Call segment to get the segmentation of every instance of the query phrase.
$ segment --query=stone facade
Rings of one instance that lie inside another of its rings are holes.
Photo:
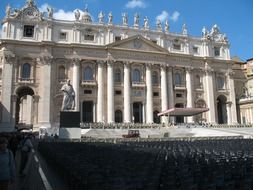
[[[204,114],[186,118],[170,118],[174,122],[186,122],[237,123],[236,96],[236,86],[241,86],[243,79],[236,77],[241,70],[241,64],[230,59],[229,42],[225,35],[221,33],[218,26],[214,25],[210,31],[203,27],[201,37],[193,37],[188,34],[186,24],[182,28],[182,33],[178,34],[170,32],[168,20],[163,30],[160,21],[157,21],[157,28],[153,30],[149,27],[148,18],[144,18],[143,27],[139,22],[139,15],[135,14],[133,27],[128,24],[128,14],[122,14],[122,24],[113,24],[113,16],[110,12],[107,22],[103,12],[99,13],[97,23],[93,22],[87,8],[82,16],[78,10],[75,14],[75,21],[54,20],[52,9],[48,8],[48,15],[40,13],[33,0],[28,0],[22,9],[12,12],[6,7],[6,16],[2,23],[2,38],[0,42],[1,94],[1,129],[12,129],[18,123],[31,123],[35,129],[41,126],[56,126],[59,121],[59,113],[61,108],[62,96],[60,89],[66,79],[70,79],[76,93],[76,110],[81,112],[81,122],[103,122],[107,123],[122,122],[150,123],[169,122],[166,117],[161,118],[157,117],[157,113],[173,107],[206,107],[210,110]]]

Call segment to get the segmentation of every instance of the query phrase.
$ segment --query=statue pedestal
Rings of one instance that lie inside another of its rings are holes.
[[[61,111],[60,114],[60,121],[59,138],[62,139],[81,139],[81,135],[80,120],[80,112],[78,111]]]

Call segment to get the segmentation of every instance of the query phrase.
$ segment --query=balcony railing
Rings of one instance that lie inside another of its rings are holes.
[[[134,82],[134,80],[132,83],[132,87],[145,87],[146,86],[144,82]]]
[[[81,83],[81,85],[86,86],[96,86],[97,85],[97,81],[93,80],[83,80]]]
[[[27,78],[19,78],[18,81],[20,83],[27,83],[31,84],[35,82],[35,79]]]
[[[183,81],[180,83],[174,84],[174,88],[177,89],[186,89],[186,83],[187,82]]]

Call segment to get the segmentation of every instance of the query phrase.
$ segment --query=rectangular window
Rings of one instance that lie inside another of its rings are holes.
[[[118,41],[122,40],[121,39],[121,36],[115,36],[115,42]]]
[[[84,34],[84,40],[87,41],[94,41],[94,35],[92,34]]]
[[[23,37],[33,37],[34,35],[34,26],[28,25],[24,25],[24,30]]]
[[[121,95],[121,91],[120,90],[116,90],[115,93],[115,95]]]
[[[177,97],[182,97],[182,94],[177,93],[176,96]]]
[[[155,44],[157,44],[157,40],[153,40],[151,41]]]
[[[159,97],[159,92],[153,92],[153,96],[155,97]]]
[[[92,90],[84,90],[84,94],[92,94]]]
[[[67,38],[67,33],[65,32],[60,32],[60,34],[59,39],[62,40],[66,40]]]
[[[195,46],[193,46],[193,53],[197,54],[199,52],[199,48]]]
[[[177,50],[181,50],[181,45],[179,44],[173,44],[173,49]]]
[[[220,56],[220,47],[214,47],[214,55],[216,56]]]

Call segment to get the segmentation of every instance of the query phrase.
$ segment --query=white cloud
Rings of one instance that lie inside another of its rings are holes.
[[[158,19],[162,22],[164,22],[167,18],[168,20],[169,15],[167,11],[162,11],[162,13],[160,15],[156,16],[156,20],[158,20]]]
[[[60,10],[55,11],[53,15],[53,16],[55,19],[64,20],[75,20],[75,14],[74,12],[78,9],[76,9],[72,11],[66,11],[62,9],[58,9]],[[39,7],[39,11],[44,12],[48,13],[47,12],[47,8],[49,7],[53,7],[46,3],[44,4]],[[82,16],[84,12],[80,10],[79,9],[81,16]]]
[[[126,5],[125,4],[126,8],[134,9],[132,8],[139,8],[137,7],[142,8],[146,8],[146,3],[142,0],[133,0],[129,1]]]
[[[170,15],[170,19],[174,22],[176,22],[178,19],[180,15],[181,14],[177,11],[174,11],[172,15],[171,17]]]

